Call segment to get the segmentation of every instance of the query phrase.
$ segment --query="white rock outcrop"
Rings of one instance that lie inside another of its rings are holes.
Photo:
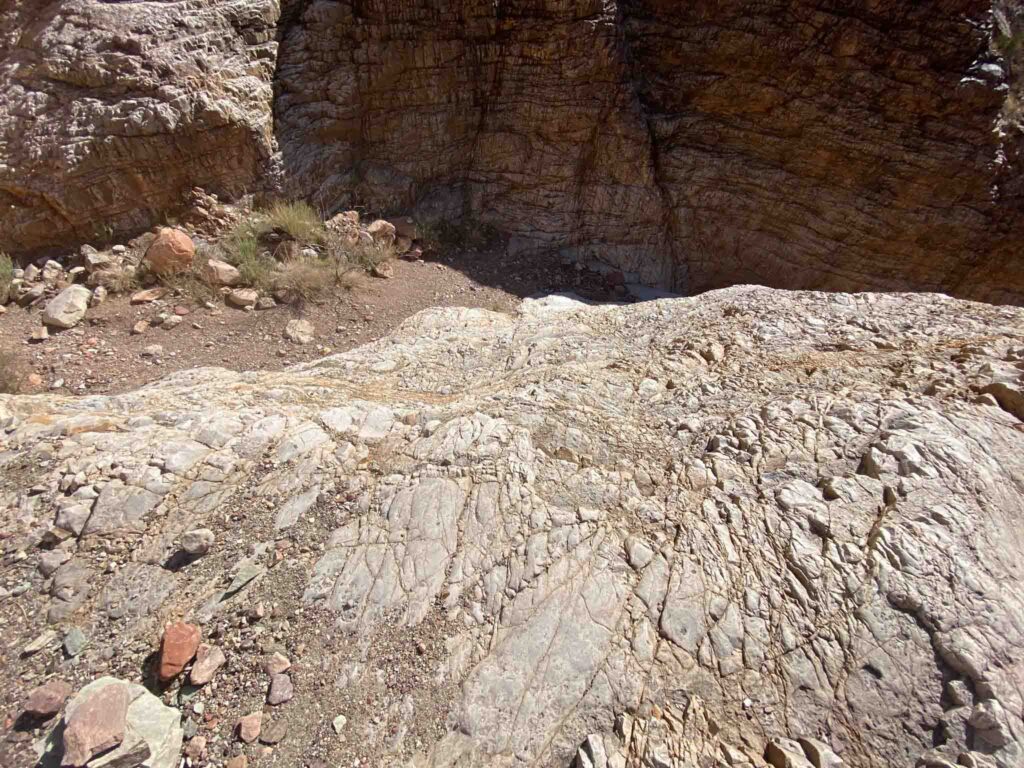
[[[259,620],[298,664],[288,671],[291,695],[273,717],[296,713],[274,755],[283,764],[301,764],[314,744],[324,762],[359,759],[366,765],[554,766],[830,765],[1021,765],[1024,730],[1024,538],[1024,429],[1007,396],[985,394],[993,381],[1017,388],[1024,370],[1024,311],[927,295],[819,294],[740,287],[694,297],[622,306],[587,306],[562,296],[524,303],[517,317],[473,309],[429,310],[413,317],[387,339],[279,373],[243,373],[212,368],[176,374],[132,394],[76,398],[0,396],[0,521],[5,549],[38,557],[37,542],[78,540],[50,586],[8,599],[26,605],[26,640],[56,623],[81,619],[122,647],[151,643],[163,615],[183,616],[217,632],[229,656],[272,635],[226,636]],[[256,662],[233,665],[221,684],[256,674],[241,695],[218,704],[224,739],[238,719],[261,708],[270,678]],[[218,544],[201,560],[169,567],[183,534],[198,527],[215,531]],[[337,715],[346,717],[346,744],[329,730]]]

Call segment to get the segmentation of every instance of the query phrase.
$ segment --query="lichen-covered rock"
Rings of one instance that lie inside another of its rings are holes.
[[[48,606],[72,605],[94,641],[149,654],[168,617],[194,623],[230,656],[231,670],[181,698],[210,707],[202,736],[222,745],[260,739],[255,725],[267,691],[288,735],[274,746],[275,761],[430,766],[654,766],[804,764],[849,766],[973,764],[1012,768],[1022,763],[1024,551],[1019,519],[1024,503],[1024,429],[1011,401],[984,394],[991,384],[1024,377],[1024,311],[928,295],[803,293],[738,286],[693,298],[590,307],[565,296],[525,301],[515,317],[472,308],[422,311],[379,342],[280,372],[186,371],[132,393],[77,398],[0,396],[0,522],[6,552],[30,554],[75,534],[52,526],[65,510],[84,506],[85,524],[73,557],[57,569],[51,591],[29,590],[3,600],[19,650],[44,633]],[[2,671],[14,701],[24,701],[31,685],[16,669],[50,662],[60,636],[52,629],[49,640]],[[199,528],[213,530],[218,545],[200,559],[179,558],[182,534]],[[128,488],[147,491],[145,507],[118,514]],[[124,666],[141,675],[142,659]]]

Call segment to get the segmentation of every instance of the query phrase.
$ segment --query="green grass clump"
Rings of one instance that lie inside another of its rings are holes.
[[[0,304],[6,303],[9,298],[11,284],[13,279],[14,266],[10,257],[5,252],[0,252]]]
[[[326,236],[326,229],[320,216],[309,204],[302,201],[295,202],[281,202],[275,203],[263,213],[262,218],[267,231],[277,231],[285,233],[298,242],[309,245],[324,243]]]
[[[264,238],[272,233],[282,234],[304,246],[319,245],[327,241],[327,231],[319,215],[307,202],[277,202],[265,210],[257,212],[240,222],[225,239],[222,244],[227,260],[239,269],[244,283],[258,289],[274,289],[278,274],[278,263],[263,247]]]

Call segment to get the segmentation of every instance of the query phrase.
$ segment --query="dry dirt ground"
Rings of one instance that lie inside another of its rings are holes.
[[[600,276],[576,271],[547,256],[509,258],[502,249],[485,253],[467,252],[441,256],[431,261],[394,260],[394,277],[386,280],[365,275],[353,289],[339,288],[313,301],[259,311],[244,311],[220,305],[210,309],[187,294],[168,295],[156,302],[132,306],[127,295],[113,296],[90,310],[84,322],[74,329],[53,333],[43,342],[29,342],[32,331],[40,326],[40,307],[25,310],[11,304],[0,318],[0,347],[13,351],[42,378],[35,391],[51,390],[74,394],[113,393],[129,390],[178,370],[214,365],[237,370],[273,370],[355,347],[385,335],[410,316],[426,308],[438,306],[478,307],[511,312],[524,296],[569,289],[600,301],[614,297]],[[314,342],[300,346],[283,335],[288,321],[301,317],[312,323],[316,331]],[[188,310],[183,322],[170,330],[155,326],[140,334],[131,333],[134,324],[176,311]],[[158,356],[143,354],[153,344],[163,348]]]

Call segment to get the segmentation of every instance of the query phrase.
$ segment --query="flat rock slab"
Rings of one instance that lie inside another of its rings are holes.
[[[129,619],[147,616],[157,609],[172,592],[175,585],[175,575],[161,567],[140,563],[131,563],[109,581],[101,594],[99,602],[99,610],[111,619]]]
[[[95,687],[84,694],[80,694],[68,707],[63,735],[64,750],[61,765],[66,766],[83,766],[95,757],[115,748],[124,741],[129,697],[128,686],[118,681]]]
[[[83,687],[67,706],[65,715],[37,746],[41,768],[84,765],[83,756],[91,752],[88,768],[121,768],[144,765],[148,768],[177,768],[183,739],[179,711],[162,704],[159,699],[140,685],[104,676]]]

